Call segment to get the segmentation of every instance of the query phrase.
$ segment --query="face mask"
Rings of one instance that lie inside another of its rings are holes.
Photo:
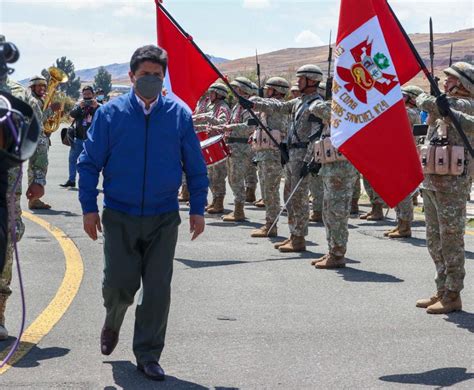
[[[161,93],[163,84],[163,79],[155,75],[146,75],[136,79],[135,88],[139,95],[146,99],[153,99],[157,97]]]
[[[99,101],[103,101],[104,99],[104,95],[98,95],[96,99]]]

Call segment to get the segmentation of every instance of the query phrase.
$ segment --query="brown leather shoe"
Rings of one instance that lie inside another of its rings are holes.
[[[29,209],[33,210],[36,209],[51,209],[51,205],[48,204],[43,202],[39,199],[35,199],[33,200],[29,200],[28,205]]]
[[[118,342],[119,337],[119,333],[111,329],[104,326],[101,333],[101,339],[100,337],[101,345],[101,353],[104,355],[109,355],[112,353],[116,346]]]
[[[149,362],[142,364],[138,363],[137,366],[137,370],[143,372],[146,377],[152,380],[157,381],[164,381],[165,379],[165,373],[164,371],[158,362]]]

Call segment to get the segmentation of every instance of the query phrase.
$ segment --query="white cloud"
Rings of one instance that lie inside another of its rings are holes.
[[[301,32],[296,36],[294,41],[299,45],[308,46],[320,46],[325,44],[319,36],[313,32],[309,30],[305,30]]]
[[[270,5],[270,0],[244,0],[243,3],[243,8],[250,9],[262,9],[269,8],[271,4]]]

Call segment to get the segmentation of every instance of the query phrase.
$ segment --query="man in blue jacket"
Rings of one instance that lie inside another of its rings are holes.
[[[180,221],[178,198],[178,192],[184,170],[190,194],[190,228],[193,240],[203,232],[205,224],[203,215],[207,197],[208,185],[207,170],[193,126],[191,115],[183,106],[160,94],[167,65],[167,53],[152,44],[137,49],[131,58],[129,75],[134,87],[130,93],[115,99],[97,111],[78,162],[79,180],[79,197],[83,210],[84,230],[94,241],[102,230],[97,203],[99,173],[103,173],[104,207],[102,217],[104,244],[104,263],[103,294],[106,317],[101,336],[101,351],[105,355],[112,353],[118,341],[119,331],[125,314],[142,282],[143,288],[136,311],[133,347],[138,369],[153,380],[164,380],[164,372],[158,362],[163,349],[169,309],[172,266]]]

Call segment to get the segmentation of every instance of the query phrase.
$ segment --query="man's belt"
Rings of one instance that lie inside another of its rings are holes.
[[[307,142],[296,142],[298,143],[293,143],[289,145],[289,149],[306,149],[308,147],[309,143]]]
[[[230,137],[227,139],[227,143],[237,143],[248,144],[248,138],[247,138]]]

